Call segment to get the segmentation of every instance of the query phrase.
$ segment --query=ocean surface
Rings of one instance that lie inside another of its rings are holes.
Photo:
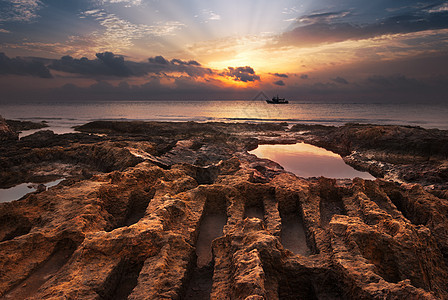
[[[79,125],[95,120],[134,120],[157,121],[192,121],[203,122],[212,121],[235,122],[280,122],[331,125],[339,126],[349,122],[381,124],[392,124],[418,126],[430,128],[448,129],[448,104],[394,104],[336,103],[304,103],[291,101],[288,105],[276,105],[268,104],[263,101],[252,101],[99,101],[88,103],[58,103],[0,104],[0,115],[7,119],[39,121],[47,121],[51,128],[56,133],[73,132],[72,126]]]

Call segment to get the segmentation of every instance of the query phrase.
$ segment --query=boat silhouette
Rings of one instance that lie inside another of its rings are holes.
[[[268,104],[288,104],[289,102],[284,98],[280,98],[278,95],[273,97],[270,101],[269,97],[262,91],[258,93],[256,97],[253,98],[253,100],[257,100],[261,98],[261,99],[265,100]]]
[[[270,104],[288,104],[289,102],[283,98],[279,98],[278,94],[277,96],[272,97],[272,100],[266,99],[266,102]]]

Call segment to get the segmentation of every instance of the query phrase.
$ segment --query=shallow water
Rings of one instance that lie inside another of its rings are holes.
[[[3,202],[8,202],[20,199],[20,198],[29,193],[32,192],[36,191],[37,187],[38,184],[34,183],[23,183],[7,189],[0,189],[0,203]],[[43,184],[48,188],[54,186],[60,183],[60,182],[65,179],[58,179],[53,181],[45,183]]]
[[[356,177],[373,180],[376,178],[366,172],[356,170],[344,162],[340,155],[319,147],[303,143],[299,143],[291,145],[259,145],[258,148],[249,152],[260,158],[266,158],[276,162],[285,168],[285,170],[293,173],[301,177],[319,177],[321,176],[331,178],[348,178],[352,179]]]

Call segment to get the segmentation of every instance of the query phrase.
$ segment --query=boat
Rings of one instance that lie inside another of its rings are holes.
[[[269,104],[288,104],[289,102],[283,98],[279,98],[278,94],[277,96],[272,97],[272,100],[267,99],[266,102]]]

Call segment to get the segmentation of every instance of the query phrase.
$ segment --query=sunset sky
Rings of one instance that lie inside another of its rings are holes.
[[[448,1],[312,0],[297,1],[287,0],[207,0],[0,0],[0,101],[56,100],[73,101],[77,100],[214,99],[248,99],[263,91],[270,95],[277,93],[296,101],[370,101],[378,102],[411,101],[428,102],[448,100]]]

